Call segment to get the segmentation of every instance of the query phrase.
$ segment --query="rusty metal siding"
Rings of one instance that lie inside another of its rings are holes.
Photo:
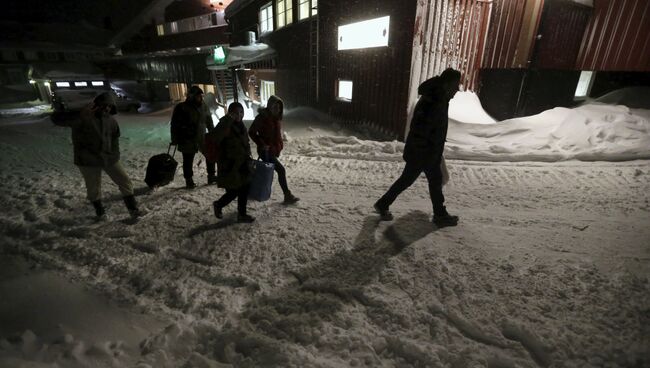
[[[594,13],[587,27],[579,52],[576,68],[582,70],[615,71],[636,71],[645,72],[650,71],[650,0],[594,0]]]
[[[450,67],[460,70],[463,76],[462,84],[469,90],[473,90],[477,87],[478,72],[482,62],[486,31],[490,14],[491,2],[480,0],[447,0],[441,1],[427,0],[420,2],[416,15],[416,22],[415,37],[413,41],[414,55],[411,68],[412,74],[411,90],[416,89],[419,84],[425,80],[441,73],[445,68]]]
[[[518,50],[518,40],[519,42],[526,7],[526,3],[531,1],[511,0],[498,0],[493,2],[492,12],[482,67],[488,69],[516,67],[514,61],[517,54],[524,50]],[[531,38],[530,43],[534,42]]]

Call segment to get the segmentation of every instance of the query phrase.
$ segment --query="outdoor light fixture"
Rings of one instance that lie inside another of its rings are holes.
[[[383,47],[388,46],[390,16],[383,17],[345,25],[338,27],[338,50],[358,49],[376,47]]]
[[[226,62],[226,52],[223,46],[216,46],[213,52],[213,59],[215,64],[218,65],[224,65]]]
[[[37,82],[35,80],[31,79],[29,81],[30,84],[34,84]]]
[[[44,85],[48,87],[50,86],[50,82],[48,81],[43,83],[45,84]]]

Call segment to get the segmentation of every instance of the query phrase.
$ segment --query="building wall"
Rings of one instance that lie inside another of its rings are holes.
[[[343,121],[353,124],[366,124],[395,137],[403,139],[407,120],[407,105],[411,63],[411,46],[413,42],[416,1],[407,2],[388,0],[366,1],[360,0],[331,2],[319,1],[320,33],[320,98],[319,105],[331,115]],[[338,51],[337,35],[339,26],[380,17],[390,15],[388,47]],[[350,102],[339,101],[336,97],[336,87],[339,79],[351,80],[353,84],[353,96]]]
[[[580,47],[576,68],[582,70],[613,71],[642,72],[650,72],[650,0],[594,0],[594,13],[589,23]]]

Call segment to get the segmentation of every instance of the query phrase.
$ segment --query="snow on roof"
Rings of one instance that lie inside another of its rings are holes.
[[[105,76],[101,69],[90,63],[85,63],[80,62],[76,63],[32,63],[32,73],[31,78],[36,79],[100,79],[100,80],[105,78]]]
[[[214,70],[227,69],[233,66],[237,66],[241,64],[260,60],[268,58],[275,54],[275,50],[266,44],[262,43],[257,43],[252,45],[244,46],[225,47],[226,51],[226,63],[223,65],[215,65],[212,55],[209,55],[206,59],[206,64],[209,69]]]

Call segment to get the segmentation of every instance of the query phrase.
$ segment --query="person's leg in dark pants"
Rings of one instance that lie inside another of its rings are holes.
[[[215,215],[218,219],[223,217],[222,210],[224,207],[231,203],[234,199],[238,197],[239,193],[239,189],[226,189],[226,192],[218,200],[213,202],[213,207]]]
[[[300,198],[295,197],[288,188],[286,176],[286,171],[284,167],[276,157],[271,157],[269,161],[274,164],[274,168],[277,174],[279,183],[284,195],[284,204],[291,204],[297,202]]]
[[[442,190],[442,171],[439,163],[429,167],[424,170],[429,184],[429,191],[434,214],[433,218],[433,222],[440,227],[445,226],[456,226],[459,218],[448,213],[444,204],[445,199]]]
[[[255,218],[247,214],[247,209],[248,195],[250,184],[246,184],[241,187],[238,190],[237,196],[238,200],[238,211],[237,222],[248,223],[254,222]]]
[[[383,220],[392,220],[392,215],[389,211],[390,206],[402,192],[412,185],[418,177],[422,171],[422,167],[419,165],[407,162],[402,173],[385,194],[375,203],[374,207],[380,214]]]
[[[193,181],[193,162],[195,153],[188,153],[182,152],[183,160],[183,175],[185,179],[187,188],[193,188],[196,186]]]
[[[269,161],[269,162],[274,164],[274,169],[278,176],[278,181],[283,192],[283,194],[287,195],[287,193],[290,193],[287,182],[286,177],[286,171],[284,167],[280,162],[277,157],[271,157]]]
[[[211,162],[206,160],[206,165],[208,177],[208,184],[213,184],[217,183],[216,170],[216,164],[215,162]]]

